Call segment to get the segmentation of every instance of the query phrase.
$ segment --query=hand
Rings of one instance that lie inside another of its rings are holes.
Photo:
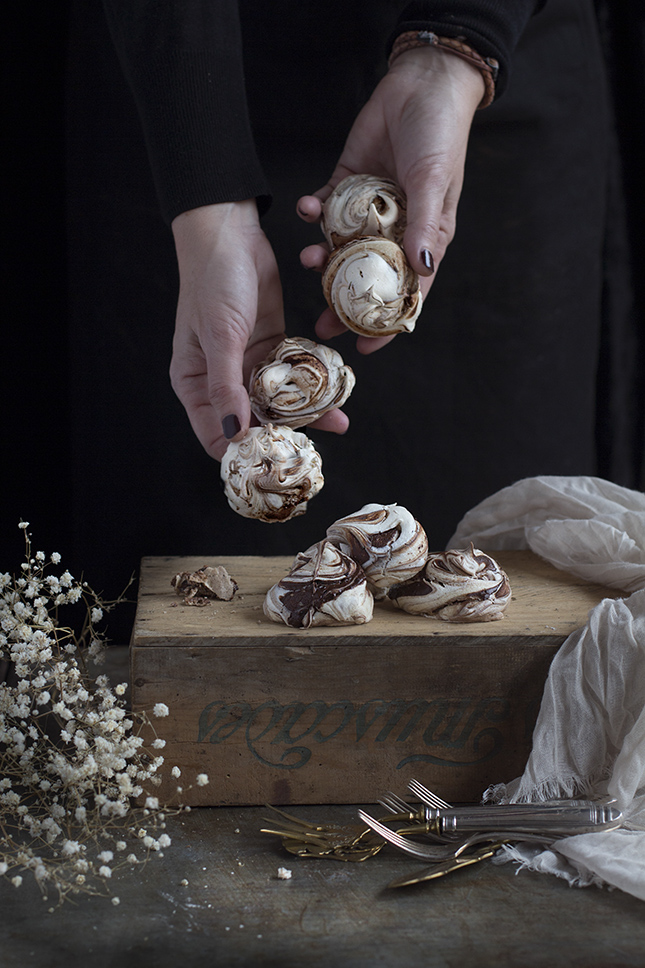
[[[312,195],[300,198],[296,208],[303,219],[313,222],[319,220],[323,202],[346,175],[358,173],[389,177],[402,187],[407,197],[407,225],[403,244],[408,260],[421,277],[421,287],[424,299],[432,284],[434,270],[438,267],[455,232],[457,205],[461,191],[468,138],[473,116],[484,94],[484,82],[478,69],[450,53],[431,48],[409,50],[398,57],[354,122],[339,161],[328,183]],[[316,326],[317,335],[325,340],[345,331],[345,327],[329,308],[321,316]],[[329,254],[324,244],[308,246],[301,253],[301,262],[306,268],[323,269]],[[356,349],[366,354],[378,349],[394,337],[373,338],[358,336]]]
[[[260,226],[255,200],[202,206],[178,216],[172,223],[180,274],[180,288],[170,373],[172,386],[187,411],[194,432],[209,455],[220,461],[230,439],[241,439],[247,431],[252,419],[247,388],[251,371],[285,336],[282,291],[274,253]],[[348,420],[340,410],[323,415],[313,426],[342,433],[347,429]]]

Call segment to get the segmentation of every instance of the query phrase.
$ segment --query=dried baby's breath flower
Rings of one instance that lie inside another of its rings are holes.
[[[148,796],[143,809],[138,800],[149,786],[159,785],[164,758],[152,752],[164,746],[147,715],[129,716],[124,705],[125,683],[112,687],[107,676],[91,677],[86,664],[88,658],[97,663],[105,653],[106,642],[97,625],[122,597],[113,602],[105,602],[84,582],[76,581],[68,570],[53,573],[62,558],[56,551],[47,558],[44,552],[32,553],[28,523],[20,522],[26,541],[26,558],[17,577],[0,573],[0,658],[11,667],[11,676],[0,684],[0,874],[20,888],[25,873],[31,872],[44,896],[55,888],[61,901],[74,893],[108,894],[107,882],[118,869],[141,864],[172,842],[164,831],[167,809],[160,806],[158,797]],[[125,857],[126,839],[134,832],[149,850],[141,860],[131,853]],[[158,702],[153,711],[156,718],[169,716],[168,705]]]

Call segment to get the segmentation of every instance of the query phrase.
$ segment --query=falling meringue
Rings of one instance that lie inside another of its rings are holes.
[[[448,551],[430,555],[426,565],[418,575],[389,589],[388,596],[396,606],[409,613],[436,617],[446,621],[459,622],[478,622],[501,620],[511,597],[511,590],[508,577],[493,558],[471,545],[469,549]]]
[[[276,427],[270,424],[251,428],[241,441],[229,443],[221,464],[221,474],[227,499],[232,509],[244,517],[254,518],[269,523],[282,522],[304,513],[309,500],[317,494],[323,486],[322,461],[311,440],[304,434],[287,427]]]
[[[255,367],[251,375],[249,393],[252,411],[261,422],[298,428],[313,422],[330,410],[341,407],[347,400],[355,384],[355,377],[352,369],[344,364],[342,357],[336,350],[305,338],[285,338],[271,353],[265,361]]]
[[[323,205],[321,220],[321,228],[330,247],[334,249],[352,240],[369,236],[386,238],[401,244],[406,224],[406,199],[402,190],[393,180],[362,174],[346,176],[336,187]]]
[[[398,505],[367,504],[360,511],[337,520],[327,530],[327,538],[361,566],[378,597],[383,595],[391,585],[402,582],[418,573],[428,559],[428,540],[424,529],[407,509]]]
[[[288,574],[268,591],[263,604],[264,613],[271,620],[295,628],[308,628],[316,626],[341,626],[366,623],[372,619],[374,600],[369,590],[365,574],[358,564],[329,541],[324,538],[305,551],[298,554]]]
[[[419,278],[408,262],[402,248],[390,239],[368,237],[349,242],[332,252],[323,275],[323,292],[330,307],[347,327],[358,334],[372,337],[387,336],[402,332],[412,332],[422,308],[422,297],[419,285]]]

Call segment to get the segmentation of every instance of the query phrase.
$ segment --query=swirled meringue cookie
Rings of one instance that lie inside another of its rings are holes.
[[[417,574],[426,562],[428,553],[428,540],[424,529],[408,510],[398,505],[367,504],[360,511],[337,520],[326,530],[327,538],[361,566],[378,598],[383,596],[389,587]]]
[[[288,427],[276,428],[271,423],[264,426],[251,428],[241,441],[229,443],[221,464],[221,474],[227,499],[231,508],[244,517],[255,518],[269,523],[282,522],[304,513],[308,502],[323,487],[322,461],[311,440],[307,436]]]
[[[418,276],[409,264],[401,247],[388,239],[370,237],[349,242],[332,252],[323,275],[323,292],[330,307],[347,327],[358,334],[373,337],[393,335],[400,332],[412,332],[422,307],[422,300]]]
[[[358,564],[327,540],[323,539],[305,551],[298,554],[287,576],[273,586],[266,595],[263,606],[264,614],[273,621],[280,622],[294,628],[306,628],[318,626],[364,624],[372,618],[374,599],[368,588],[366,576]]]
[[[476,622],[493,621],[501,619],[511,597],[511,589],[507,576],[495,560],[471,545],[470,549],[449,551],[430,555],[424,569],[415,577],[389,589],[388,596],[396,606],[412,614],[435,616],[445,621],[460,622]]]
[[[336,187],[323,205],[321,221],[321,228],[330,247],[334,249],[356,238],[373,237],[384,237],[400,244],[403,238],[406,224],[406,200],[402,189],[392,180],[369,175],[355,174],[344,178]]]
[[[330,410],[340,407],[345,403],[355,384],[355,377],[352,369],[344,364],[341,356],[336,350],[304,338],[285,338],[271,353],[265,361],[255,367],[251,375],[249,393],[252,411],[261,422],[298,428],[311,423]]]

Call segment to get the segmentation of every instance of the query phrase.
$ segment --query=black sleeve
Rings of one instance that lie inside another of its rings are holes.
[[[242,45],[237,0],[104,0],[107,20],[121,65],[133,93],[139,113],[162,214],[168,223],[180,213],[202,205],[257,197],[261,213],[269,204],[269,191],[255,148],[248,115],[242,57]]]
[[[503,92],[508,82],[513,51],[530,17],[544,6],[545,0],[414,0],[404,7],[388,43],[388,54],[398,35],[406,31],[419,30],[429,30],[441,36],[462,37],[484,58],[494,57],[499,63],[499,72],[496,85],[496,98]]]

